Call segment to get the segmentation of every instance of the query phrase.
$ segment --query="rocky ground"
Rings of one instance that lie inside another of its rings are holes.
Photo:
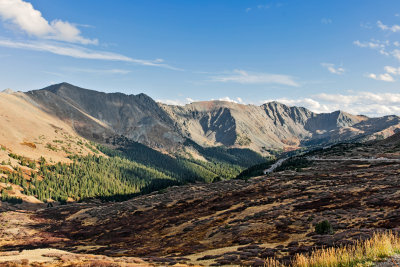
[[[176,187],[119,203],[79,203],[31,211],[8,211],[0,214],[0,251],[5,252],[44,248],[62,249],[70,252],[118,257],[138,257],[148,264],[168,265],[181,264],[212,265],[244,265],[263,266],[265,258],[274,257],[288,263],[295,253],[306,253],[315,248],[351,243],[355,240],[368,238],[374,231],[400,230],[400,161],[362,161],[342,160],[356,154],[358,159],[373,155],[395,159],[400,157],[397,143],[377,145],[336,147],[318,153],[319,158],[339,159],[327,161],[316,161],[306,168],[276,172],[246,181],[242,180],[224,181],[212,184],[198,184]],[[329,220],[336,232],[331,235],[319,235],[315,233],[315,224],[323,220]]]

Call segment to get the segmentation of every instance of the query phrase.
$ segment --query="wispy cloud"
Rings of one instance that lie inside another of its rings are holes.
[[[162,67],[174,70],[181,70],[181,69],[165,64],[162,59],[148,60],[138,59],[115,53],[90,49],[81,45],[95,45],[99,44],[98,40],[83,37],[81,32],[75,24],[58,19],[49,22],[43,17],[41,12],[34,8],[32,4],[22,0],[0,0],[0,19],[3,23],[13,25],[13,29],[27,34],[27,40],[20,41],[0,39],[0,46],[13,48],[48,52],[59,55],[83,59],[89,59],[128,62],[148,66]],[[78,24],[82,27],[92,27],[89,25],[82,25]]]
[[[341,75],[345,73],[345,69],[341,67],[336,67],[334,64],[330,63],[321,63],[321,67],[322,66],[327,69],[330,73],[334,74]]]
[[[365,91],[356,93],[350,92],[347,94],[323,93],[294,99],[289,97],[283,98],[267,99],[258,103],[260,104],[275,101],[291,106],[305,107],[316,113],[325,113],[340,110],[348,112],[356,115],[361,114],[373,117],[388,115],[400,115],[400,93],[383,93],[367,92]],[[159,102],[171,105],[183,105],[199,101],[189,98],[183,99],[160,99],[156,101]],[[246,103],[239,97],[233,98],[227,96],[215,100],[244,104]]]
[[[400,75],[400,70],[399,66],[398,68],[390,66],[385,66],[384,69],[387,73],[395,75]]]
[[[381,74],[377,74],[371,73],[366,76],[368,77],[375,80],[389,82],[393,82],[395,81],[393,77],[389,74],[387,73]]]
[[[332,19],[326,18],[322,18],[321,21],[322,24],[332,24]]]
[[[388,56],[390,55],[390,52],[387,52],[386,48],[390,46],[390,42],[388,40],[384,41],[376,40],[373,39],[373,40],[366,42],[361,42],[358,40],[354,41],[353,44],[359,47],[364,48],[368,48],[372,49],[377,50],[380,54]]]
[[[54,76],[63,77],[66,75],[57,72],[47,71],[42,71],[43,73],[53,75]]]
[[[271,7],[271,6],[267,4],[264,5],[260,4],[262,5],[258,5],[257,8],[260,9],[267,9]]]
[[[387,40],[386,41],[374,40],[374,39],[368,42],[362,42],[358,41],[358,40],[353,42],[356,46],[364,48],[369,48],[375,50],[376,50],[381,54],[387,56],[391,56],[396,59],[400,61],[400,50],[398,49],[400,46],[400,42],[397,41],[391,42]]]
[[[367,74],[366,76],[372,79],[381,81],[390,82],[394,82],[395,80],[396,79],[392,76],[400,76],[400,68],[398,68],[390,66],[386,66],[384,67],[385,73],[381,74],[377,74],[373,73]]]
[[[371,24],[369,23],[362,23],[364,22],[360,23],[360,27],[367,29],[372,29],[373,28]]]
[[[14,48],[48,52],[59,55],[66,56],[83,59],[103,60],[112,61],[116,61],[129,62],[147,66],[153,66],[166,68],[176,70],[181,70],[163,63],[163,60],[159,59],[151,60],[134,59],[120,54],[108,52],[89,49],[79,46],[63,44],[55,43],[33,42],[20,42],[9,40],[0,40],[0,46]]]
[[[100,74],[128,74],[132,71],[128,70],[122,69],[97,69],[79,68],[65,68],[65,70],[75,72],[85,73]]]
[[[400,25],[395,25],[397,24],[390,26],[386,25],[381,22],[382,21],[377,21],[377,26],[382,30],[387,31],[396,32],[400,31]]]
[[[183,99],[158,99],[155,101],[169,105],[174,105],[183,106],[194,102],[198,102],[201,100],[197,100],[190,98],[187,98]],[[211,99],[211,101],[217,100],[220,101],[230,102],[240,104],[244,104],[244,102],[241,97],[232,98],[228,96],[227,96],[216,99]]]
[[[273,8],[279,8],[283,6],[284,6],[284,4],[280,2],[273,3],[271,0],[268,4],[259,4],[255,6],[249,7],[248,7],[244,10],[247,12],[259,10],[261,11],[263,10],[267,10]]]
[[[184,99],[157,99],[156,102],[158,102],[163,103],[168,105],[183,106],[197,101],[191,98],[186,98]]]
[[[262,73],[255,73],[249,72],[242,70],[235,70],[228,74],[210,77],[211,81],[220,82],[230,82],[244,84],[278,84],[282,85],[295,86],[295,87],[300,86],[294,79],[292,76],[280,74]]]
[[[228,96],[225,97],[220,98],[217,100],[222,101],[231,102],[233,103],[242,104],[244,103],[242,99],[243,98],[237,97],[234,99],[233,99]]]
[[[358,40],[357,40],[353,42],[356,46],[364,48],[379,49],[385,48],[388,44],[388,41],[383,42],[378,40],[374,40],[366,42],[361,42]]]
[[[40,12],[33,7],[32,4],[21,0],[2,0],[0,3],[0,16],[3,21],[11,23],[20,30],[28,34],[28,35],[46,39],[50,39],[74,43],[89,44],[98,44],[98,40],[86,38],[82,36],[80,31],[76,26],[71,23],[57,19],[50,22],[45,19]]]

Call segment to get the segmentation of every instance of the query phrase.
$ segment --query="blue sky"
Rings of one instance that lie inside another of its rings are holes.
[[[26,1],[20,0],[0,0],[0,87],[24,91],[41,88],[54,83],[67,82],[86,88],[107,92],[122,92],[128,94],[145,93],[157,100],[172,104],[184,104],[192,101],[218,99],[258,105],[266,101],[277,100],[290,105],[304,106],[316,112],[325,112],[341,109],[352,113],[379,116],[389,114],[400,114],[400,1],[358,0],[318,0],[266,1],[204,0],[200,1],[174,0],[111,1],[45,0]]]

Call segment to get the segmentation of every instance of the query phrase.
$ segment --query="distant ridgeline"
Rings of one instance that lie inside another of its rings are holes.
[[[179,156],[173,157],[159,152],[139,143],[131,142],[122,149],[116,150],[98,145],[98,149],[108,156],[108,158],[96,155],[78,156],[69,156],[73,163],[69,164],[62,163],[48,164],[43,157],[38,163],[17,155],[12,155],[23,166],[29,166],[32,170],[29,179],[20,167],[16,167],[16,172],[0,171],[9,177],[1,177],[1,182],[8,182],[23,187],[23,194],[35,196],[44,202],[50,199],[64,203],[68,200],[79,200],[91,198],[99,198],[105,200],[124,200],[137,194],[155,191],[174,185],[178,185],[195,182],[211,182],[223,179],[230,179],[235,177],[244,169],[252,165],[266,161],[262,156],[248,149],[229,149],[220,147],[208,148],[201,148],[202,155],[207,161],[191,158],[186,158]],[[1,194],[8,196],[6,188]]]

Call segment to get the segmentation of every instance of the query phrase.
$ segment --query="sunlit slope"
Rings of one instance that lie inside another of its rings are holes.
[[[69,125],[55,117],[43,111],[32,100],[22,93],[14,93],[9,91],[0,93],[0,144],[2,147],[0,154],[0,160],[7,160],[10,152],[18,154],[33,159],[37,159],[43,156],[49,160],[58,161],[68,161],[67,156],[70,154],[78,154],[86,155],[90,150],[86,140],[82,139],[73,131]]]

